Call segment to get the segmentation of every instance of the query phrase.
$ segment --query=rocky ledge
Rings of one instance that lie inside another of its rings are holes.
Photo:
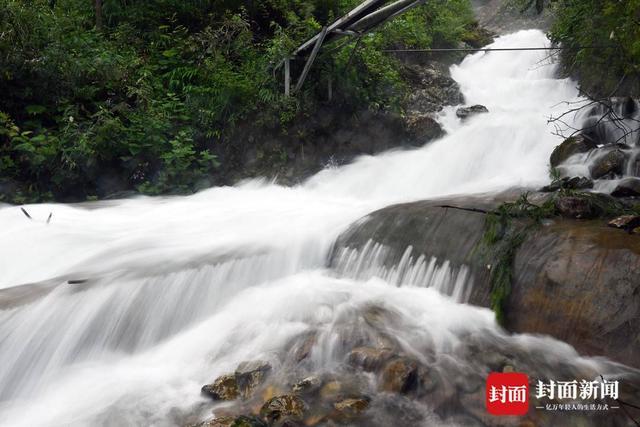
[[[616,361],[640,368],[640,233],[638,215],[617,215],[638,208],[631,199],[624,206],[609,196],[574,192],[530,195],[526,203],[545,207],[546,211],[538,219],[516,214],[502,222],[500,213],[514,208],[515,203],[505,210],[503,202],[517,200],[517,196],[512,193],[486,198],[472,198],[416,202],[388,207],[373,213],[358,222],[342,235],[336,245],[331,264],[338,265],[340,252],[345,248],[360,251],[373,242],[387,248],[377,260],[388,270],[398,266],[410,247],[413,259],[423,256],[427,259],[433,258],[454,268],[464,266],[469,269],[471,286],[468,303],[493,308],[499,296],[504,314],[503,324],[509,331],[549,335],[569,343],[585,355],[606,356]],[[496,280],[502,273],[510,279],[503,290]],[[501,226],[495,229],[496,220]]]

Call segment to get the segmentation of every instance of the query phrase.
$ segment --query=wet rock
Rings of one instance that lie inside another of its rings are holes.
[[[422,114],[441,111],[445,105],[456,105],[463,102],[463,96],[457,83],[448,74],[448,67],[443,67],[437,64],[432,64],[427,66],[408,66],[403,69],[404,74],[412,88],[412,92],[407,101],[405,106],[405,110],[415,114]]]
[[[593,149],[597,148],[597,144],[589,138],[588,138],[583,135],[577,135],[567,139],[555,148],[551,154],[550,161],[552,167],[556,167],[565,162],[567,159],[576,154],[585,153]]]
[[[456,112],[456,116],[461,119],[465,119],[473,115],[484,113],[488,113],[489,111],[485,106],[481,105],[473,105],[473,106],[457,108]]]
[[[344,390],[343,384],[340,381],[335,380],[327,382],[321,389],[320,392],[320,397],[324,400],[332,400],[337,398]]]
[[[426,141],[438,138],[444,135],[445,133],[439,122],[434,118],[432,114],[413,114],[406,117],[407,128],[411,136],[416,139]]]
[[[555,200],[555,206],[559,213],[565,218],[586,219],[596,218],[602,214],[601,209],[588,198],[585,197],[569,196],[560,197]]]
[[[575,190],[590,189],[594,187],[594,183],[591,179],[584,177],[566,177],[559,180],[553,181],[550,185],[546,186],[541,189],[542,192],[553,192],[557,191],[561,189],[570,189]]]
[[[381,386],[382,390],[389,392],[405,394],[413,391],[417,389],[419,384],[419,375],[418,364],[416,361],[406,358],[397,358],[388,363],[384,368],[381,379]]]
[[[607,224],[611,227],[631,231],[640,226],[640,216],[632,215],[625,215],[614,219]]]
[[[354,367],[360,368],[368,372],[375,371],[382,367],[385,362],[392,358],[394,354],[391,350],[384,348],[359,347],[354,349],[348,354],[347,359],[349,364]]]
[[[254,390],[263,383],[272,368],[268,362],[257,360],[259,361],[250,361],[241,363],[236,370],[235,375],[239,392],[244,399],[250,397]]]
[[[614,190],[611,195],[615,197],[636,197],[640,196],[640,178],[627,178],[620,181]]]
[[[612,178],[623,174],[628,157],[628,154],[621,149],[617,148],[611,150],[606,154],[596,159],[590,168],[590,172],[593,179]]]
[[[224,416],[226,417],[217,417],[213,419],[204,421],[196,424],[191,425],[190,427],[230,427],[234,425],[235,419],[234,417],[230,417]]]
[[[236,417],[230,427],[267,427],[267,425],[264,421],[259,418],[255,417],[244,416]]]
[[[322,383],[321,379],[317,376],[309,376],[299,381],[293,385],[292,390],[296,393],[312,393],[320,389]]]
[[[216,400],[236,400],[240,395],[235,375],[223,375],[215,380],[212,384],[205,385],[201,388],[202,393]]]
[[[289,417],[297,419],[301,419],[306,408],[304,401],[300,397],[293,395],[283,395],[272,398],[265,403],[260,410],[260,416],[269,422],[275,422]]]
[[[292,353],[294,358],[296,362],[300,362],[308,358],[316,342],[317,338],[316,332],[312,332],[304,334],[301,338],[296,339],[295,343],[292,345],[293,349]]]
[[[353,418],[357,417],[366,411],[369,406],[369,399],[364,397],[360,397],[358,398],[350,398],[339,401],[334,403],[334,407],[339,414],[341,418]]]

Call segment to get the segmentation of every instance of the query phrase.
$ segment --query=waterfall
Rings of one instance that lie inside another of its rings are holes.
[[[604,362],[582,359],[568,345],[544,337],[509,336],[496,325],[491,311],[462,304],[472,279],[463,267],[454,269],[444,260],[413,258],[409,249],[399,266],[391,267],[376,263],[376,254],[385,249],[377,246],[363,253],[343,253],[339,267],[329,269],[326,260],[337,235],[360,217],[391,203],[446,195],[495,191],[513,186],[532,187],[548,182],[548,157],[559,140],[552,135],[546,119],[559,102],[576,98],[575,82],[555,77],[557,67],[540,52],[496,52],[473,54],[451,69],[469,104],[484,104],[491,112],[461,121],[455,117],[455,107],[444,109],[440,118],[449,135],[424,147],[359,158],[349,166],[324,170],[302,185],[288,189],[257,180],[233,187],[213,188],[188,197],[157,197],[72,205],[46,204],[25,206],[33,219],[28,221],[16,206],[0,210],[0,426],[179,425],[195,413],[207,417],[199,387],[245,360],[260,358],[283,364],[282,349],[294,338],[313,330],[320,334],[311,359],[318,369],[328,369],[342,357],[336,334],[366,307],[378,304],[401,319],[391,332],[418,356],[428,353],[461,378],[488,369],[478,357],[455,351],[473,341],[508,349],[515,354],[526,354],[548,372],[560,365],[608,373],[616,369]],[[548,43],[542,31],[529,30],[498,38],[493,47],[538,46]],[[25,297],[11,299],[17,293]]]

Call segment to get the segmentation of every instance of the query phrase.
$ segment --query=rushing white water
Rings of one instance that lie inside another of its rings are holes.
[[[174,425],[199,412],[200,386],[244,360],[259,357],[272,359],[291,337],[315,327],[330,333],[338,321],[363,304],[379,302],[402,313],[405,324],[396,334],[417,348],[429,341],[438,354],[456,357],[454,349],[466,334],[480,334],[488,341],[499,341],[527,351],[545,349],[545,360],[594,366],[597,362],[579,361],[570,347],[548,339],[506,336],[494,323],[491,311],[459,304],[426,286],[451,294],[468,282],[465,271],[451,271],[446,264],[436,268],[429,260],[407,258],[406,265],[394,270],[377,270],[373,260],[347,260],[339,272],[325,269],[328,252],[336,236],[361,215],[393,202],[451,194],[494,191],[512,186],[536,186],[548,181],[548,157],[558,140],[551,135],[546,120],[556,103],[576,97],[575,83],[554,78],[555,68],[538,52],[500,52],[475,54],[451,69],[469,104],[485,104],[491,112],[460,123],[451,107],[441,117],[450,135],[419,149],[361,158],[349,166],[320,172],[302,187],[284,188],[256,181],[232,188],[214,188],[189,197],[147,198],[80,205],[36,205],[26,207],[35,221],[28,221],[17,207],[0,208],[0,289],[42,281],[41,287],[24,287],[26,299],[0,305],[0,424],[5,426]],[[497,39],[495,47],[538,46],[548,42],[540,31],[524,31]],[[313,358],[318,367],[337,363],[330,339],[317,342]],[[363,276],[357,269],[367,262],[370,267]],[[45,220],[51,211],[53,215],[50,225]],[[454,296],[464,300],[464,291]],[[395,287],[399,284],[423,286]]]

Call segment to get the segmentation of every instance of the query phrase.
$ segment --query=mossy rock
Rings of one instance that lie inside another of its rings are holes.
[[[566,140],[555,148],[551,154],[550,161],[552,167],[556,167],[565,162],[567,159],[576,154],[585,153],[593,149],[597,148],[597,144],[593,141],[583,135],[577,135],[566,139]]]

